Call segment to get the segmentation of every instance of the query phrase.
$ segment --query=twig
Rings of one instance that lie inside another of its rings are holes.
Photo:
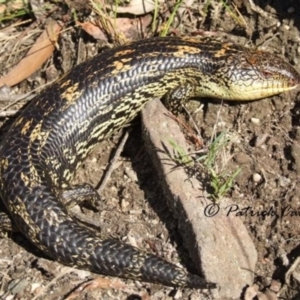
[[[121,153],[128,138],[129,134],[129,130],[126,130],[118,147],[116,151],[114,156],[110,162],[107,170],[105,175],[100,184],[98,190],[97,188],[98,193],[101,193],[106,185],[115,167],[114,167],[116,162],[119,158]]]

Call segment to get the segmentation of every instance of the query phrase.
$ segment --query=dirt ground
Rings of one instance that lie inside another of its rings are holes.
[[[233,172],[238,167],[242,168],[228,195],[240,209],[250,207],[248,213],[237,217],[243,220],[255,244],[258,256],[254,282],[262,292],[268,288],[280,290],[280,296],[273,295],[270,299],[300,299],[299,269],[297,263],[300,252],[299,234],[300,206],[299,190],[300,156],[299,105],[300,95],[299,90],[252,103],[222,103],[201,98],[204,107],[194,117],[207,148],[214,133],[226,130],[230,134],[231,142],[227,150],[226,172]],[[105,235],[111,235],[174,262],[180,262],[186,269],[193,270],[193,265],[176,229],[176,224],[164,201],[159,181],[143,144],[140,122],[138,117],[132,124],[129,138],[113,173],[101,195],[102,201],[97,212],[83,206],[77,213],[91,222]],[[193,2],[174,23],[173,34],[186,35],[202,31],[212,31],[217,35],[225,32],[228,38],[248,47],[256,47],[282,56],[300,72],[300,1],[276,0],[263,1],[233,1],[244,22],[239,22],[221,1],[199,1]],[[76,288],[96,275],[89,272],[68,268],[48,259],[19,233],[14,233],[0,239],[0,299],[71,299]],[[97,41],[71,22],[71,5],[66,0],[67,4],[59,3],[54,17],[65,23],[67,30],[61,34],[55,54],[37,73],[10,90],[13,94],[23,94],[54,79],[82,60],[97,53],[103,43]],[[94,289],[76,293],[76,299],[212,299],[208,292],[168,288],[153,284],[122,280],[127,287],[118,289]],[[76,182],[87,182],[97,187],[121,135],[117,135],[99,146],[86,160],[76,176]],[[83,22],[91,15],[90,10],[79,6],[80,1],[74,1],[73,6],[77,11],[79,20]],[[5,74],[11,65],[7,66],[5,60],[1,60],[0,70]],[[18,109],[24,105],[23,101],[8,109]],[[29,29],[27,24],[17,29],[21,32]],[[200,104],[192,102],[188,109],[192,110]],[[8,103],[0,100],[0,104],[3,109]],[[2,30],[11,23],[0,24]],[[250,6],[252,2],[256,5],[256,10]],[[9,118],[1,117],[3,122]],[[144,33],[147,37],[153,33]],[[165,21],[160,14],[161,22]],[[17,55],[14,62],[18,61]]]

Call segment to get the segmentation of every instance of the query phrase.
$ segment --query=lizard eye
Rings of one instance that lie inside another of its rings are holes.
[[[263,70],[262,73],[264,77],[269,78],[274,76],[274,73],[271,72],[267,70]]]

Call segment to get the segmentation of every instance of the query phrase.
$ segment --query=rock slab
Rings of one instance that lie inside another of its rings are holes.
[[[215,299],[239,299],[245,287],[252,284],[257,260],[257,253],[254,245],[244,225],[239,217],[232,215],[228,215],[228,207],[233,204],[232,200],[224,198],[217,204],[213,204],[205,195],[202,183],[194,178],[189,178],[183,168],[177,166],[171,157],[174,152],[174,148],[170,143],[171,139],[188,154],[188,147],[184,136],[176,122],[165,114],[169,113],[158,99],[148,103],[142,113],[143,129],[143,134],[147,150],[152,158],[166,197],[167,203],[178,223],[178,228],[183,239],[185,246],[198,270],[207,280],[218,284],[219,289],[211,291]]]

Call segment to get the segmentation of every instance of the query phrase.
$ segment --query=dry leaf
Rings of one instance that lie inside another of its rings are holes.
[[[106,36],[100,28],[94,24],[90,22],[84,22],[82,23],[78,21],[75,23],[80,26],[85,32],[94,38],[98,40],[107,40]]]
[[[137,15],[142,15],[150,12],[154,10],[156,5],[160,5],[166,1],[162,0],[136,0],[131,0],[129,4],[128,5],[123,7],[121,6],[116,6],[112,5],[111,9],[115,12],[120,13],[127,13]]]
[[[245,292],[244,299],[247,300],[252,300],[257,296],[259,288],[255,283],[254,285],[247,287],[246,291]]]
[[[126,18],[110,18],[108,25],[109,25],[107,29],[109,31],[107,32],[112,32],[116,35],[120,35],[125,37],[126,39],[130,40],[134,40],[139,38],[142,32],[144,32],[146,27],[150,25],[151,21],[151,19],[150,15],[145,15],[147,16],[139,17],[134,19]]]
[[[151,22],[151,16],[144,16],[137,18],[133,19],[127,18],[108,18],[107,16],[106,22],[102,23],[99,22],[99,25],[95,25],[94,23],[88,22],[84,22],[82,23],[77,21],[77,25],[81,26],[83,30],[97,40],[101,40],[106,41],[108,40],[105,32],[107,32],[112,36],[116,37],[117,36],[121,36],[130,40],[137,39],[140,35]],[[121,41],[122,43],[126,42],[126,39]]]
[[[55,48],[54,44],[57,40],[60,32],[62,28],[55,20],[51,20],[46,28],[28,52],[26,56],[5,76],[0,79],[0,87],[5,85],[10,87],[18,83],[27,78],[40,68],[45,61],[51,56]]]
[[[98,277],[94,279],[89,281],[82,284],[71,293],[66,299],[67,300],[71,300],[77,298],[83,291],[97,289],[95,288],[102,289],[114,289],[123,290],[127,287],[126,286],[121,280],[117,279],[112,279],[100,277]]]

